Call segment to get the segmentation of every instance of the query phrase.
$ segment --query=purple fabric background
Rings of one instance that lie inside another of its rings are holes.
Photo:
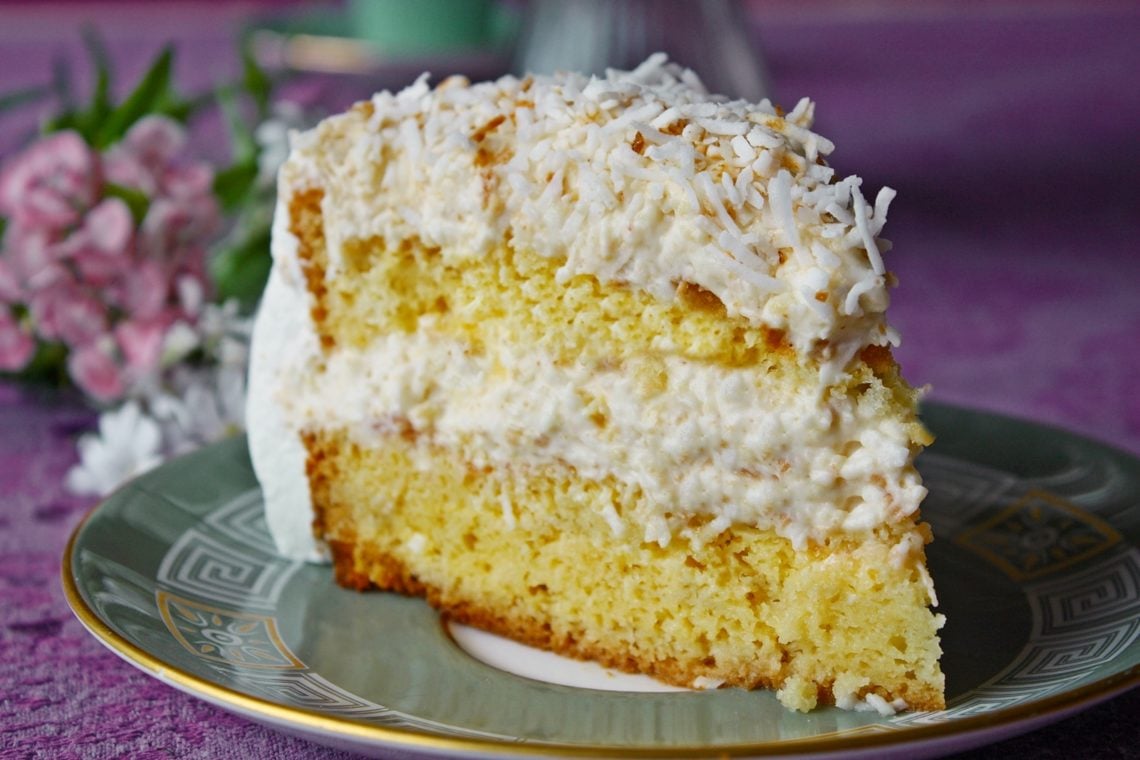
[[[768,60],[777,100],[789,105],[803,93],[817,100],[818,129],[839,145],[832,162],[840,171],[861,173],[872,190],[885,183],[900,191],[886,233],[896,244],[887,261],[903,283],[895,295],[892,321],[904,337],[898,356],[912,382],[932,385],[931,397],[1061,425],[1140,454],[1140,191],[1140,103],[1134,79],[1140,68],[1140,8],[1134,4],[1074,2],[961,5],[751,3],[757,34]],[[91,504],[65,495],[61,478],[74,460],[74,436],[93,419],[73,398],[0,384],[0,755],[16,757],[183,757],[304,758],[342,755],[255,725],[160,684],[123,663],[88,636],[66,608],[58,583],[59,562],[68,534]],[[0,92],[44,79],[52,57],[61,52],[77,59],[77,31],[84,16],[100,22],[126,80],[169,38],[181,41],[179,79],[191,88],[215,81],[235,69],[229,30],[251,4],[221,6],[190,2],[159,10],[151,4],[0,5]],[[1132,757],[1140,743],[1140,689],[1058,724],[972,753],[970,757]],[[6,155],[30,121],[0,121],[0,155]]]

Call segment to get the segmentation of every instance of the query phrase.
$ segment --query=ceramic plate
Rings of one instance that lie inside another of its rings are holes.
[[[930,495],[922,510],[937,534],[927,556],[948,623],[942,634],[949,709],[889,716],[824,708],[804,715],[782,709],[771,693],[735,690],[652,692],[641,682],[541,659],[530,661],[496,638],[450,634],[422,601],[388,594],[360,594],[336,588],[328,568],[285,561],[275,556],[264,522],[260,495],[242,439],[230,440],[165,465],[113,494],[76,530],[64,559],[63,580],[70,604],[84,624],[109,648],[154,677],[236,713],[324,743],[373,754],[393,749],[426,753],[637,756],[845,754],[930,756],[995,741],[1070,714],[1140,683],[1140,460],[1056,429],[934,404],[923,413],[938,441],[919,461]],[[512,674],[488,662],[512,664]]]

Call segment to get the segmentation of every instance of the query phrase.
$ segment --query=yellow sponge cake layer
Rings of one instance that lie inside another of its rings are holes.
[[[801,551],[770,531],[735,525],[699,548],[677,540],[664,547],[617,537],[599,507],[610,504],[619,515],[634,514],[643,493],[611,479],[584,481],[567,467],[478,469],[407,434],[363,445],[340,432],[326,431],[309,437],[314,495],[322,506],[320,528],[332,547],[340,583],[423,594],[452,617],[539,646],[658,677],[679,685],[766,687],[781,689],[781,699],[792,708],[809,709],[819,701],[849,705],[872,694],[890,703],[899,698],[914,709],[942,707],[935,617],[927,608],[927,581],[916,560],[901,563],[890,553],[901,537],[884,531],[865,540],[839,539]]]
[[[436,332],[464,337],[475,348],[500,340],[530,345],[562,358],[613,361],[646,350],[736,366],[757,364],[763,355],[779,348],[792,355],[782,333],[751,324],[743,317],[729,318],[717,297],[690,283],[678,283],[678,301],[662,301],[643,291],[604,285],[593,275],[577,274],[563,283],[556,282],[557,261],[502,246],[475,260],[447,263],[438,250],[408,239],[392,249],[381,239],[344,241],[344,272],[323,286],[317,305],[322,334],[338,347],[366,348],[376,337],[398,330],[415,332],[423,315],[431,315]],[[306,244],[307,268],[315,280],[324,283],[326,255],[323,237],[314,232],[322,226],[321,195],[300,193],[288,205],[295,232]]]

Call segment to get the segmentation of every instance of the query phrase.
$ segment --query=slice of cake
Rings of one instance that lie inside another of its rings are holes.
[[[420,594],[450,617],[527,643],[682,685],[774,688],[789,707],[941,708],[944,704],[933,588],[924,563],[929,530],[917,517],[924,490],[911,461],[930,438],[915,416],[915,392],[902,380],[889,348],[898,340],[884,320],[890,283],[878,238],[893,190],[866,201],[858,177],[838,178],[823,159],[834,146],[811,130],[813,105],[805,98],[791,112],[708,95],[694,75],[655,56],[636,70],[590,79],[571,74],[471,84],[455,77],[430,90],[423,78],[400,94],[381,93],[297,137],[281,176],[272,273],[254,337],[249,437],[271,528],[284,553],[309,557],[328,551],[341,585]]]

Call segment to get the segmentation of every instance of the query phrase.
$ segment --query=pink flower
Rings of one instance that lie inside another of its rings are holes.
[[[49,230],[26,227],[19,223],[11,223],[6,231],[4,249],[2,253],[6,258],[6,265],[22,291],[31,290],[44,286],[58,279],[60,252],[52,241],[53,233]]]
[[[134,223],[129,210],[123,200],[111,198],[101,202],[86,214],[81,228],[72,234],[61,246],[65,255],[73,260],[84,280],[88,285],[99,286],[107,284],[131,266],[130,258],[132,249]]]
[[[104,402],[111,402],[121,397],[126,389],[126,383],[122,369],[111,354],[113,347],[107,345],[107,341],[99,341],[71,351],[68,360],[68,370],[71,377],[82,390],[97,400]]]
[[[108,180],[116,184],[136,188],[151,197],[163,191],[166,175],[170,169],[170,165],[181,150],[186,140],[184,131],[178,123],[166,117],[153,115],[145,117],[132,126],[122,140],[108,151],[105,158],[105,169]]]
[[[127,368],[132,376],[139,377],[150,373],[157,369],[161,356],[168,325],[166,320],[149,322],[121,322],[114,330],[119,346],[126,359]]]
[[[165,194],[174,198],[203,198],[207,197],[212,200],[214,173],[211,167],[203,163],[190,163],[170,167],[163,176],[162,189]]]
[[[28,331],[18,324],[6,310],[0,308],[0,371],[18,371],[24,368],[32,357],[35,351],[35,341]]]
[[[170,296],[170,278],[164,265],[158,261],[148,258],[137,261],[127,270],[122,272],[115,285],[108,293],[129,319],[152,320],[164,312]]]
[[[80,287],[74,280],[66,279],[36,291],[31,297],[29,308],[43,338],[61,340],[71,347],[80,347],[94,341],[106,331],[108,322],[106,306],[91,292]]]
[[[0,213],[7,215],[13,224],[57,233],[75,224],[83,213],[95,200],[100,181],[99,157],[76,132],[65,131],[42,138],[18,155],[0,173]]]
[[[175,261],[187,258],[205,258],[205,246],[219,226],[219,210],[213,196],[203,195],[185,198],[158,198],[153,201],[141,226],[139,244],[140,253],[147,257]]]
[[[13,304],[21,300],[23,296],[23,290],[18,278],[9,263],[0,257],[0,305],[6,304]]]
[[[187,137],[182,127],[167,117],[149,116],[138,121],[117,144],[101,155],[87,146],[75,132],[64,132],[41,139],[0,170],[0,212],[9,218],[0,253],[0,368],[24,366],[34,351],[36,339],[63,342],[69,350],[68,372],[79,387],[99,401],[113,401],[160,368],[163,348],[170,326],[180,320],[196,324],[208,283],[206,260],[208,245],[220,227],[220,210],[213,192],[213,171],[207,164],[186,159],[183,152]],[[131,209],[107,184],[136,190],[146,197],[146,213],[137,226]],[[26,306],[30,318],[17,325],[9,305]]]

